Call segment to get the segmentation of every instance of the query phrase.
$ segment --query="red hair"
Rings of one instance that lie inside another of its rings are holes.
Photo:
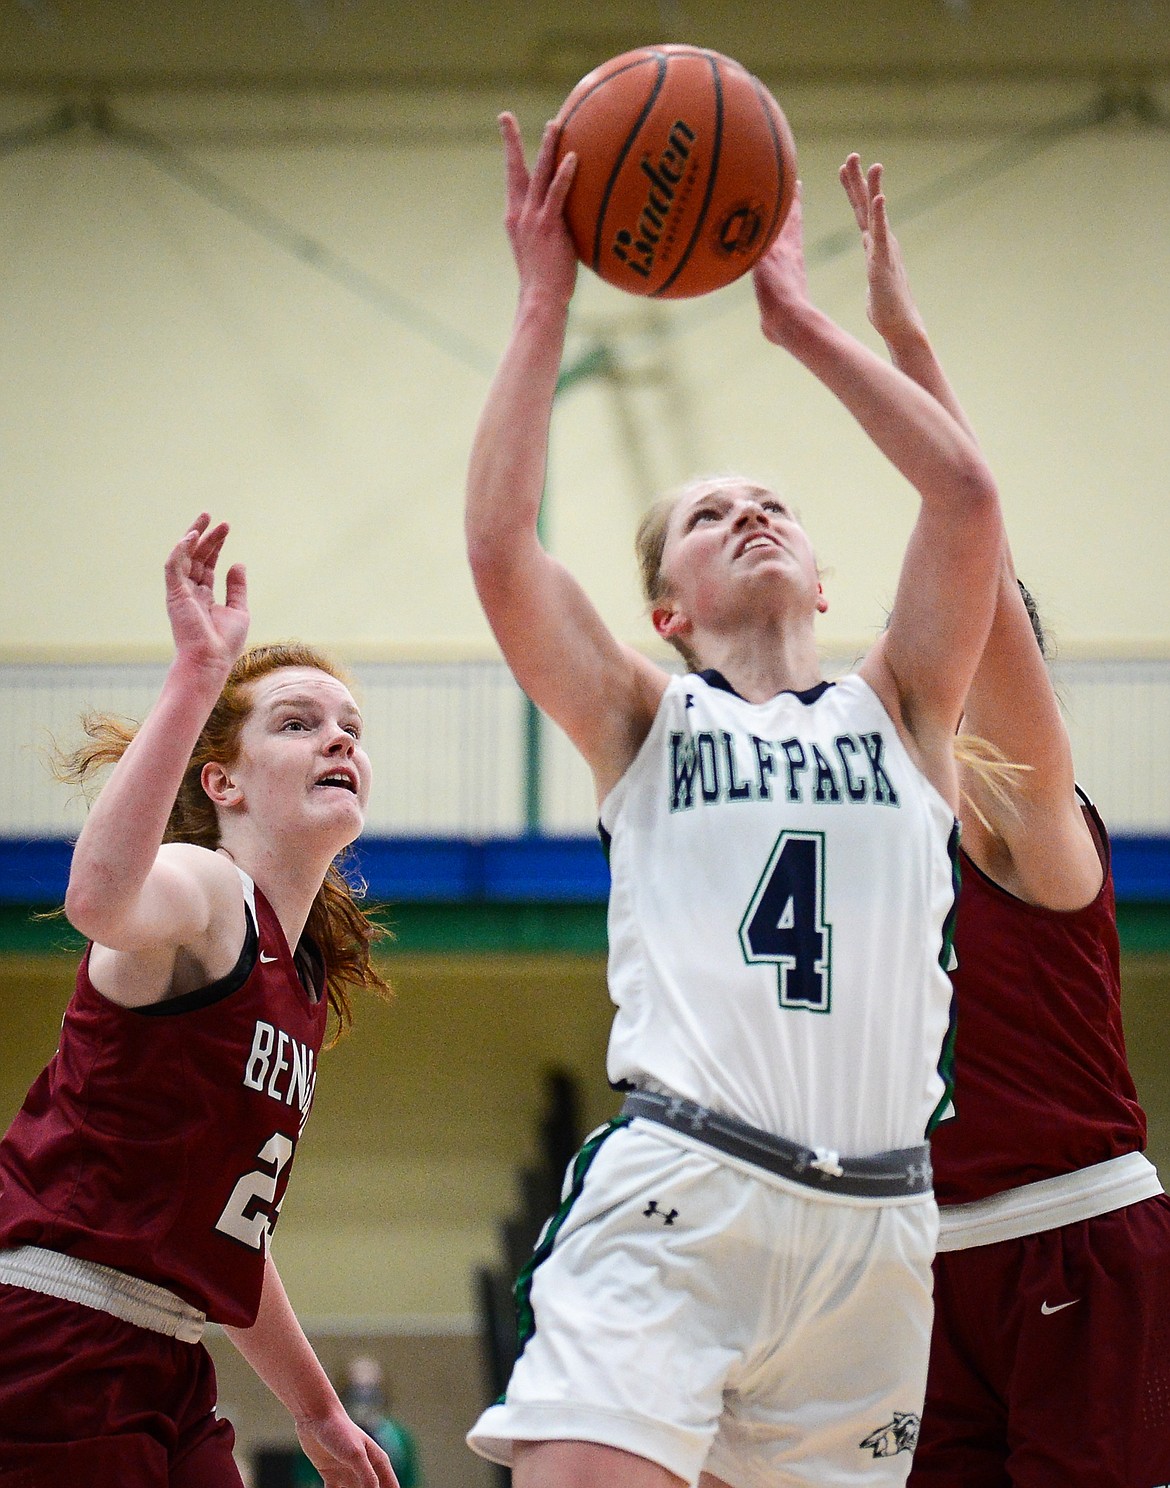
[[[238,758],[241,730],[252,709],[251,684],[278,670],[303,667],[320,671],[349,686],[347,677],[325,655],[306,645],[293,642],[251,647],[238,659],[197,740],[168,819],[163,842],[186,842],[214,850],[221,844],[218,815],[200,780],[204,765],[213,761],[231,766]],[[353,1015],[349,992],[355,985],[387,998],[391,989],[372,963],[372,946],[390,933],[371,919],[358,904],[356,894],[364,892],[364,885],[353,886],[342,870],[348,849],[331,863],[309,913],[304,932],[321,951],[325,967],[327,999],[337,1022],[333,1043],[352,1025]],[[136,725],[109,715],[91,712],[81,720],[87,742],[56,761],[55,772],[63,781],[84,785],[96,771],[119,760],[136,733]]]

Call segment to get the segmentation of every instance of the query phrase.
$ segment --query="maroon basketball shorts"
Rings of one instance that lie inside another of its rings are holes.
[[[225,1488],[242,1488],[232,1453],[234,1434],[229,1423],[215,1417],[215,1369],[203,1345],[186,1343],[131,1325],[93,1308],[0,1283],[0,1488]]]
[[[1170,1483],[1170,1198],[1163,1194],[1095,1218],[1030,1236],[938,1255],[935,1264],[936,1307],[926,1405],[909,1488],[1162,1488]]]

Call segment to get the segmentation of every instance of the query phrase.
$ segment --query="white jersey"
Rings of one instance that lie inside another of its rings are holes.
[[[608,917],[610,994],[616,1006],[607,1067],[612,1083],[674,1093],[811,1147],[857,1156],[919,1144],[948,1098],[952,994],[948,974],[957,887],[958,824],[949,805],[912,762],[879,698],[858,675],[754,705],[739,697],[716,672],[671,678],[647,740],[601,807],[612,878]]]

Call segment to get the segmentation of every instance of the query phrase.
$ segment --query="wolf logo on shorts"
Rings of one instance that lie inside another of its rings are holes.
[[[920,1417],[915,1414],[895,1411],[892,1421],[874,1431],[858,1445],[862,1448],[871,1448],[874,1458],[890,1457],[902,1452],[913,1453],[918,1441],[920,1424]]]

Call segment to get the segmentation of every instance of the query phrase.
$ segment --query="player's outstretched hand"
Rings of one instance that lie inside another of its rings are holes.
[[[226,522],[211,526],[209,514],[201,513],[168,557],[165,567],[166,604],[177,653],[193,663],[222,672],[225,676],[244,649],[249,625],[244,565],[235,563],[227,572],[224,603],[217,603],[214,594],[215,569],[228,529]]]
[[[562,211],[576,167],[576,156],[570,153],[556,166],[558,130],[554,122],[548,122],[530,175],[526,163],[518,123],[511,113],[504,112],[499,119],[504,148],[506,172],[506,227],[523,289],[539,288],[567,306],[576,281],[577,259]]]
[[[303,1450],[323,1479],[325,1488],[399,1488],[398,1480],[386,1453],[341,1410],[322,1419],[297,1422],[297,1434]]]
[[[796,312],[809,306],[809,300],[803,244],[802,189],[798,180],[790,208],[779,234],[753,268],[753,282],[760,314],[761,329],[767,340],[785,346],[796,325]]]
[[[899,244],[889,225],[885,196],[882,191],[883,167],[877,162],[863,172],[858,154],[852,152],[840,169],[839,178],[853,208],[865,252],[867,271],[866,312],[871,324],[887,343],[894,346],[902,344],[912,337],[925,335],[924,325],[912,295]]]

